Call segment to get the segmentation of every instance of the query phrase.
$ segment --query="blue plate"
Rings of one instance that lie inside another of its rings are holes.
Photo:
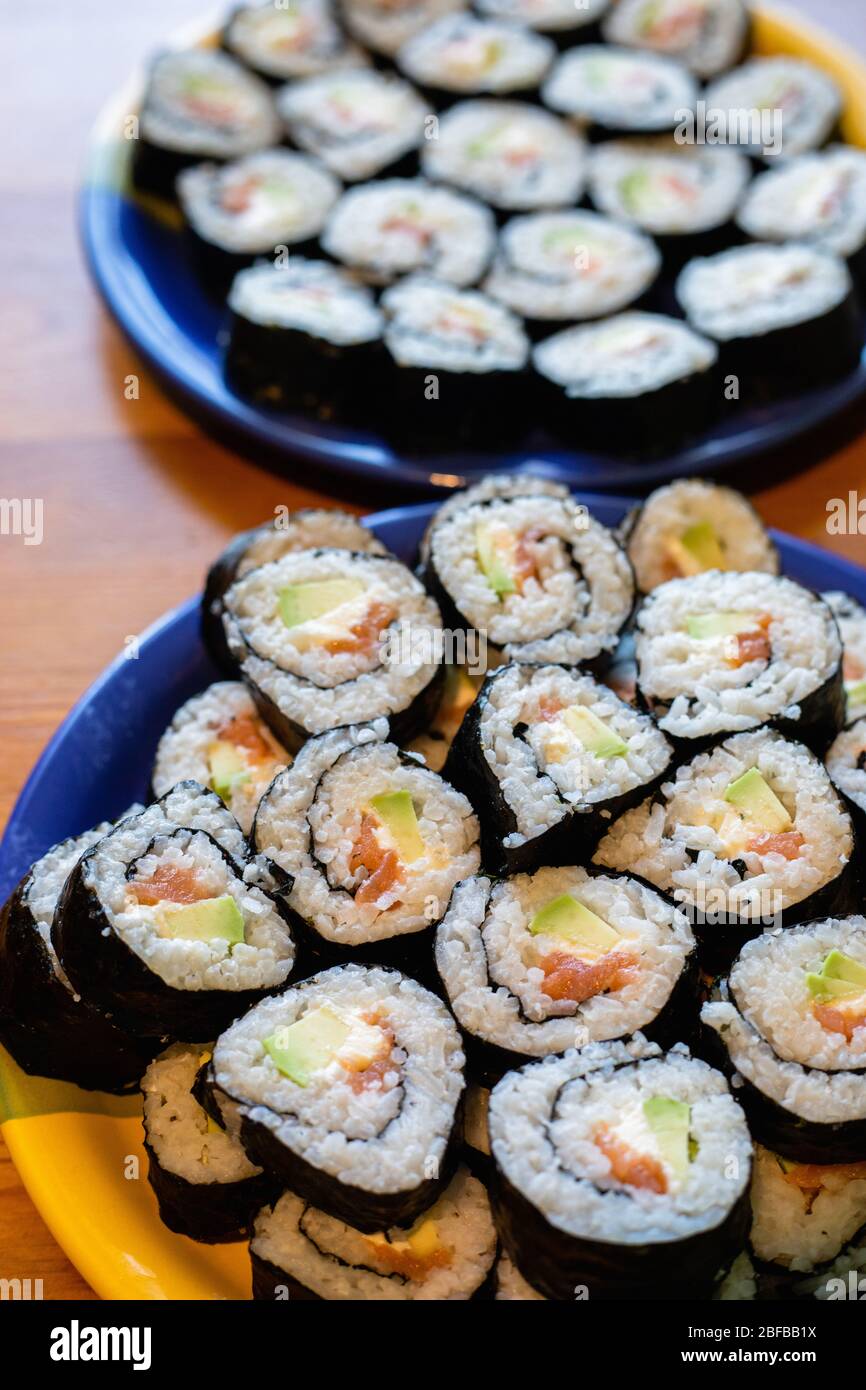
[[[11,816],[0,849],[0,903],[6,898],[29,865],[57,841],[122,813],[133,800],[145,800],[157,742],[179,705],[219,676],[203,648],[199,633],[198,598],[191,599],[161,620],[141,638],[137,657],[119,657],[94,683],[55,734],[33,770]],[[780,550],[784,573],[814,590],[842,589],[866,605],[866,570],[783,533],[773,533]],[[383,543],[408,564],[413,561],[420,537],[435,508],[428,504],[383,511],[365,519]],[[580,497],[599,520],[610,527],[619,524],[631,502],[586,494]]]

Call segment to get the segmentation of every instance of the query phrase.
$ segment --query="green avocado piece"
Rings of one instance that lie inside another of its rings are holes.
[[[503,529],[487,523],[482,523],[476,526],[476,549],[479,565],[493,591],[501,598],[516,591],[516,583],[509,567],[510,551]]]
[[[652,1097],[644,1102],[643,1110],[645,1118],[656,1139],[662,1157],[679,1177],[687,1175],[690,1159],[689,1127],[690,1123],[690,1108],[687,1103],[664,1097]]]
[[[570,894],[564,894],[550,902],[533,917],[529,929],[531,936],[541,935],[557,937],[576,947],[595,953],[605,954],[620,943],[620,935],[610,925]]]
[[[859,680],[845,683],[845,690],[846,700],[849,707],[854,707],[866,704],[866,680]]]
[[[207,941],[224,940],[231,946],[244,941],[244,922],[243,917],[233,897],[229,895],[187,904],[166,905],[161,908],[163,924],[163,935],[178,939]]]
[[[603,760],[618,756],[625,756],[627,752],[627,744],[597,716],[584,706],[574,706],[566,709],[563,714],[563,721],[588,751]]]
[[[411,795],[407,790],[402,790],[379,794],[371,798],[369,804],[394,839],[400,859],[404,864],[409,864],[422,857],[425,852],[425,844],[419,832],[417,819]]]
[[[306,581],[291,585],[281,590],[278,595],[279,613],[286,627],[290,629],[321,617],[358,597],[363,591],[363,585],[355,580],[337,579]]]
[[[690,576],[712,570],[723,570],[725,566],[724,556],[715,530],[710,522],[704,521],[691,526],[678,537],[670,537],[666,543],[668,552],[684,576]]]
[[[818,998],[835,998],[854,997],[866,991],[866,966],[835,949],[826,956],[819,973],[810,972],[806,976],[806,984],[811,994]]]
[[[806,976],[806,985],[811,995],[816,998],[839,998],[854,997],[862,992],[862,987],[845,980],[830,978],[821,973],[808,972]]]
[[[753,629],[757,623],[755,613],[729,611],[728,612],[693,614],[686,618],[686,627],[689,637],[698,640],[707,640],[723,636],[735,635]]]
[[[263,1046],[279,1071],[290,1080],[302,1087],[308,1086],[315,1072],[328,1065],[343,1044],[350,1030],[349,1025],[325,1004],[307,1013],[295,1023],[279,1029],[264,1040]]]
[[[248,782],[250,775],[243,757],[239,750],[230,741],[218,740],[208,749],[209,784],[214,791],[224,802],[228,802],[235,787]]]
[[[793,822],[784,806],[756,767],[752,767],[728,786],[723,798],[751,820],[773,835],[791,830]]]
[[[623,205],[629,212],[637,214],[647,194],[651,190],[652,182],[651,176],[646,169],[638,169],[630,172],[621,179],[619,186],[621,198]]]

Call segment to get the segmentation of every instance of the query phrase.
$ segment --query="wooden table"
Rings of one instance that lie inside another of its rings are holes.
[[[290,482],[281,480],[208,439],[168,402],[110,323],[88,281],[76,239],[74,201],[84,142],[100,104],[165,33],[202,12],[202,0],[157,0],[119,7],[110,0],[82,0],[59,21],[54,8],[0,0],[0,46],[7,57],[5,82],[0,86],[0,124],[13,144],[0,167],[3,260],[0,323],[0,496],[44,499],[44,542],[27,548],[20,537],[0,536],[4,652],[0,667],[0,815],[4,824],[27,773],[49,736],[87,685],[125,643],[171,606],[197,589],[208,561],[231,533],[267,517],[279,503],[290,507],[326,501],[324,480],[319,491],[314,465],[300,464]],[[864,537],[827,537],[826,502],[856,488],[866,498],[866,439],[842,444],[829,435],[796,461],[824,456],[811,471],[764,488],[754,500],[767,521],[866,562]],[[0,1140],[0,1278],[24,1269],[43,1280],[46,1299],[94,1297],[38,1218]],[[801,0],[800,7],[862,45],[862,0]],[[343,500],[363,511],[390,504],[392,497],[371,498],[365,488]],[[140,399],[124,399],[125,377],[140,374]]]

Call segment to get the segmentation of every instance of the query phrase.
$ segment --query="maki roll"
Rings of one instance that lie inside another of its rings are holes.
[[[494,883],[484,876],[460,882],[436,935],[436,963],[448,1003],[464,1034],[468,1062],[487,1080],[526,1060],[640,1032],[670,1045],[690,1033],[697,1001],[695,941],[685,915],[656,892],[626,875],[596,875],[578,867],[547,868]]]
[[[866,920],[862,917],[814,921],[790,931],[768,933],[746,944],[725,981],[702,1009],[701,1018],[728,1069],[738,1073],[737,1093],[755,1139],[783,1158],[806,1164],[834,1164],[866,1161]]]
[[[466,715],[446,761],[444,775],[479,807],[484,806],[482,849],[484,868],[490,873],[528,872],[543,865],[572,864],[585,852],[593,849],[612,818],[650,795],[669,772],[673,754],[672,746],[647,715],[642,715],[588,675],[563,667],[512,663],[488,675],[474,704]]]
[[[222,297],[236,274],[259,257],[271,257],[279,247],[295,253],[311,250],[341,192],[337,180],[314,160],[285,150],[274,149],[252,155],[225,165],[203,164],[182,172],[177,180],[177,193],[189,230],[193,251],[205,283]]]
[[[836,1258],[847,1244],[866,1226],[866,1162],[821,1164],[793,1162],[757,1144],[751,1198],[753,1216],[749,1242],[757,1259],[767,1264],[774,1264],[792,1272],[808,1272]]]
[[[341,0],[340,9],[343,22],[350,33],[374,53],[392,59],[404,43],[421,31],[445,16],[465,9],[465,0]]]
[[[572,665],[595,661],[614,650],[633,606],[633,578],[628,560],[612,534],[575,503],[539,494],[497,498],[456,509],[437,521],[430,535],[428,557],[424,571],[427,584],[442,603],[449,626],[486,633],[486,642],[503,649],[507,661]]]
[[[840,733],[828,750],[826,761],[827,770],[834,784],[849,806],[856,826],[861,835],[866,835],[866,717],[862,717]]]
[[[555,64],[544,84],[542,94],[545,104],[589,128],[590,137],[598,139],[610,133],[635,135],[673,131],[682,121],[684,113],[695,109],[699,90],[694,77],[680,64],[665,57],[604,45],[588,45],[565,53]]]
[[[285,265],[263,262],[239,273],[227,299],[231,315],[225,370],[232,388],[267,404],[311,412],[321,419],[332,419],[357,410],[360,396],[359,375],[381,349],[382,316],[369,290],[329,262],[296,257]]]
[[[367,1235],[395,1226],[409,1228],[445,1191],[457,1166],[461,1125],[459,1109],[464,1086],[463,1059],[458,1031],[444,1005],[417,982],[395,971],[352,964],[322,972],[283,994],[256,1006],[218,1037],[205,1083],[212,1101],[228,1102],[240,1126],[240,1136],[247,1153],[307,1204]]]
[[[697,479],[684,479],[657,489],[627,517],[621,532],[640,592],[648,593],[670,579],[693,576],[708,570],[758,571],[776,575],[780,567],[779,555],[757,511],[739,491]]]
[[[708,967],[728,963],[742,944],[765,928],[792,926],[825,913],[851,911],[855,904],[852,824],[824,768],[806,748],[770,731],[732,736],[678,769],[674,778],[655,796],[616,820],[600,844],[592,861],[601,867],[637,874],[678,903],[688,914]]]
[[[395,61],[404,74],[425,92],[434,105],[445,105],[461,97],[482,96],[528,96],[537,91],[554,58],[556,50],[551,40],[523,26],[482,19],[464,12],[443,17],[405,42],[396,54]]]
[[[280,138],[279,121],[268,86],[226,54],[206,49],[165,52],[153,63],[143,101],[132,175],[138,187],[166,196],[173,196],[176,177],[184,169],[203,160],[230,161],[275,144]]]
[[[851,723],[866,716],[866,609],[851,596],[839,591],[834,591],[821,595],[836,618],[843,644],[843,673],[846,701],[846,723]]]
[[[354,722],[387,717],[394,740],[405,743],[427,725],[438,704],[443,680],[441,622],[438,607],[407,568],[394,559],[333,549],[290,552],[239,577],[223,597],[223,623],[229,650],[260,711],[282,744],[294,751],[311,735]]]
[[[80,859],[67,880],[53,920],[52,941],[71,984],[123,1028],[144,1038],[165,1035],[195,1042],[212,1036],[253,1002],[284,986],[294,963],[295,945],[270,890],[274,885],[263,864],[252,858],[240,827],[216,795],[194,782],[183,782],[162,799],[116,826]]]
[[[769,394],[789,394],[800,386],[811,386],[855,370],[862,354],[862,335],[858,303],[850,273],[842,260],[804,245],[777,246],[754,244],[731,249],[715,256],[690,262],[676,281],[676,298],[693,328],[718,342],[723,350],[723,367],[749,384],[754,381]]]
[[[428,141],[422,155],[422,168],[426,177],[454,185],[503,210],[522,211],[569,206],[581,199],[585,176],[585,153],[583,139],[555,116],[527,103],[489,100],[474,100],[458,103],[440,119],[437,137]]]
[[[291,762],[291,757],[272,735],[268,727],[259,716],[251,696],[242,683],[225,681],[216,683],[181,706],[159,742],[152,777],[153,793],[159,799],[180,782],[194,781],[211,789],[221,798],[245,834],[249,833],[260,798],[278,771]]]
[[[530,348],[521,320],[500,304],[478,291],[464,290],[419,274],[405,279],[382,294],[381,305],[387,320],[384,338],[392,369],[384,375],[384,394],[390,405],[386,434],[410,447],[419,448],[419,419],[424,418],[422,449],[452,448],[458,445],[487,449],[506,444],[525,426],[527,406],[525,376]],[[435,396],[430,393],[431,377],[437,383]]]
[[[843,725],[842,642],[831,610],[820,598],[793,581],[766,573],[709,571],[662,584],[643,600],[635,618],[635,644],[640,696],[665,733],[691,747],[698,741],[770,724],[822,751]]]
[[[568,0],[476,0],[475,7],[484,18],[521,25],[548,36],[561,48],[567,48],[576,43],[586,43],[591,38],[597,36],[599,21],[609,8],[611,0]]]
[[[447,1188],[411,1227],[395,1226],[371,1235],[328,1215],[289,1192],[257,1216],[251,1248],[254,1299],[269,1300],[273,1298],[382,1301],[466,1300],[483,1296],[496,1257],[497,1239],[487,1194],[481,1183],[461,1167]]]
[[[73,1083],[85,1089],[121,1093],[134,1090],[157,1045],[127,1035],[107,1017],[99,1012],[72,986],[59,961],[51,939],[51,925],[63,885],[80,858],[114,828],[109,822],[55,846],[32,865],[0,912],[0,1040],[24,1072]]]
[[[569,501],[571,495],[567,486],[522,469],[511,473],[488,473],[478,482],[469,487],[452,492],[436,510],[424,533],[419,548],[419,565],[422,571],[428,562],[431,535],[437,526],[452,517],[457,511],[494,498],[507,499],[516,497],[537,495]]]
[[[539,213],[513,218],[502,231],[498,252],[483,289],[538,327],[549,326],[551,322],[600,318],[613,314],[640,299],[655,281],[661,267],[661,255],[653,241],[640,232],[595,213],[577,210]]]
[[[661,315],[631,311],[594,323],[568,328],[540,342],[533,351],[533,363],[543,383],[544,414],[550,429],[575,447],[596,447],[603,452],[661,452],[703,429],[716,409],[718,348],[677,319]]]
[[[278,83],[362,65],[367,61],[363,52],[346,38],[335,19],[329,0],[280,0],[280,4],[268,3],[239,6],[231,15],[223,30],[222,45],[247,67],[271,82]]]
[[[740,61],[748,47],[751,27],[747,5],[741,0],[619,0],[609,14],[603,26],[604,37],[608,42],[648,50],[680,61],[699,78],[706,80],[726,71]]]
[[[278,108],[292,143],[318,157],[332,172],[349,183],[368,179],[407,163],[417,164],[414,154],[424,136],[427,107],[411,86],[398,78],[365,68],[350,72],[329,73],[287,86],[278,96]]]
[[[421,960],[420,947],[429,955],[431,928],[443,916],[456,883],[479,869],[478,823],[468,800],[417,759],[384,742],[385,720],[373,726],[352,726],[308,740],[292,767],[278,776],[261,800],[254,825],[255,846],[286,882],[285,900],[300,931],[306,932],[314,948],[329,955],[386,958],[408,965]]]
[[[347,191],[337,205],[327,225],[322,240],[323,249],[372,284],[385,284],[417,270],[460,286],[476,284],[489,263],[495,243],[495,226],[491,211],[476,200],[418,179],[391,179]]]
[[[847,146],[838,145],[821,152],[802,155],[760,175],[746,193],[737,216],[738,225],[748,236],[761,241],[806,243],[847,260],[855,278],[862,280],[866,271],[866,152]]]
[[[713,116],[717,142],[735,143],[752,155],[768,158],[786,158],[807,153],[824,145],[836,129],[842,110],[842,93],[833,78],[812,63],[786,56],[755,57],[741,67],[709,84],[704,93],[706,106]]]
[[[504,1249],[531,1285],[547,1298],[572,1302],[576,1296],[609,1299],[709,1297],[721,1273],[742,1250],[748,1225],[748,1191],[753,1150],[745,1119],[722,1075],[678,1047],[668,1054],[639,1038],[629,1043],[602,1043],[530,1064],[507,1074],[491,1092],[490,1133],[497,1177],[493,1198]]]
[[[141,1084],[144,1101],[143,1114],[149,1181],[158,1201],[160,1218],[170,1230],[200,1242],[213,1243],[239,1240],[250,1233],[255,1212],[279,1193],[279,1185],[248,1159],[239,1141],[213,1120],[195,1098],[192,1089],[200,1067],[209,1061],[211,1053],[188,1043],[176,1043],[160,1054],[148,1067]]]

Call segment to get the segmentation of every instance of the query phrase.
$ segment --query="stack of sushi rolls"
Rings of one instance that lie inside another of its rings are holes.
[[[222,29],[222,46],[237,59],[270,83],[284,83],[331,71],[342,71],[366,64],[367,60],[363,50],[347,38],[339,24],[328,0],[294,0],[291,5],[277,5],[269,0],[265,3],[237,6]]]
[[[481,18],[467,13],[457,13],[440,19],[408,40],[395,55],[396,64],[408,79],[417,85],[434,105],[444,108],[460,96],[529,96],[537,93],[557,51],[550,39],[521,25]]]
[[[352,183],[388,174],[416,172],[415,153],[424,135],[428,106],[407,82],[372,69],[360,68],[350,71],[334,70],[285,87],[278,96],[278,109],[291,142],[318,158],[337,177]]]
[[[866,608],[844,592],[832,591],[821,595],[836,618],[843,644],[843,675],[846,699],[846,723],[850,724],[866,715]]]
[[[599,22],[610,8],[611,0],[580,0],[579,5],[572,0],[476,0],[475,7],[483,17],[521,25],[546,35],[554,41],[559,48],[568,48],[574,44],[587,44],[598,36]]]
[[[555,63],[544,85],[543,96],[546,105],[583,124],[594,141],[610,135],[640,135],[673,131],[682,121],[682,112],[695,109],[698,97],[698,86],[693,76],[679,63],[662,56],[609,45],[587,45],[567,53]]]
[[[749,12],[744,0],[674,0],[620,0],[612,7],[603,27],[604,38],[610,42],[666,55],[682,63],[699,78],[706,81],[731,68],[741,60],[748,47],[751,25]]]
[[[465,0],[404,0],[396,5],[390,0],[339,0],[340,17],[351,34],[377,57],[393,59],[402,46],[418,33],[445,16],[462,11],[466,8]]]

